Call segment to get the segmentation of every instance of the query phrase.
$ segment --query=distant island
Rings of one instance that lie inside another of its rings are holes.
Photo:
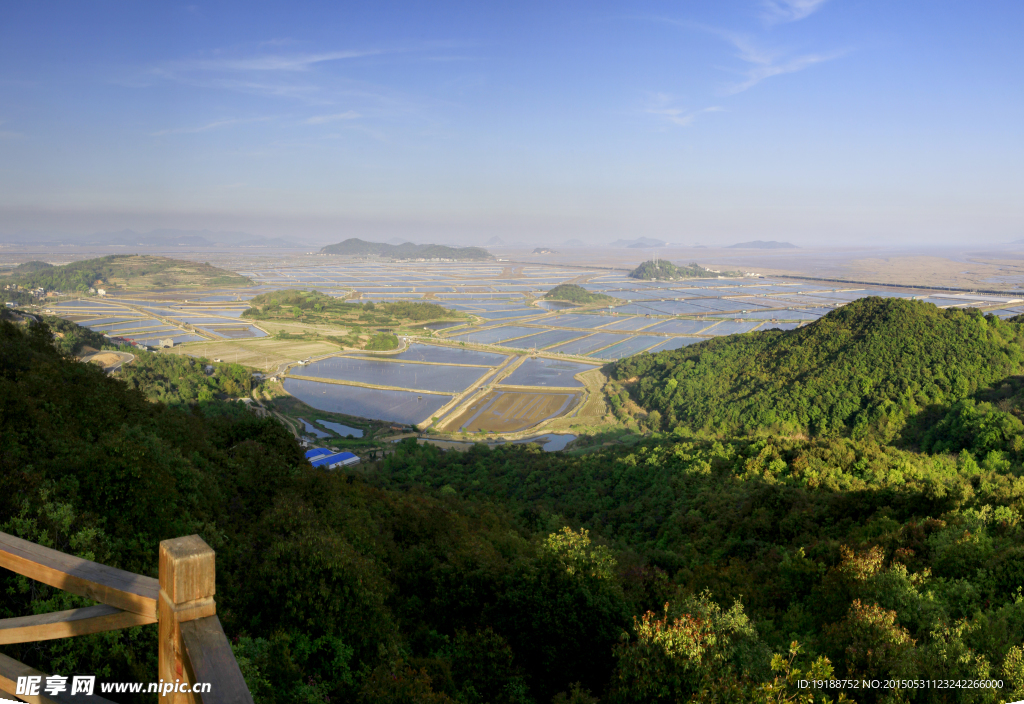
[[[39,261],[30,261],[15,267],[2,283],[15,289],[55,291],[67,294],[96,292],[100,289],[128,288],[139,289],[170,286],[249,286],[251,282],[241,275],[204,263],[173,259],[165,257],[140,255],[112,255],[104,257],[55,266]]]
[[[477,247],[456,248],[443,245],[427,244],[419,245],[409,242],[396,245],[363,241],[357,238],[351,238],[342,242],[321,248],[321,253],[326,254],[365,257],[377,257],[395,260],[465,260],[474,261],[489,260],[494,258],[487,250]]]
[[[580,286],[573,284],[561,284],[550,290],[543,298],[547,300],[553,300],[564,301],[580,305],[599,304],[614,302],[616,299],[608,295],[591,292]]]
[[[742,272],[736,271],[716,271],[705,268],[694,262],[686,266],[677,266],[666,260],[656,260],[645,261],[627,275],[631,278],[645,280],[659,279],[663,280],[716,277],[723,276],[742,276]]]
[[[665,241],[643,237],[632,240],[616,240],[608,246],[627,248],[644,248],[663,247],[668,245]]]
[[[761,249],[783,249],[798,248],[794,245],[788,242],[768,241],[756,240],[732,245],[728,248]]]
[[[536,247],[532,252],[532,254],[558,254],[559,252],[552,250],[548,248],[540,247]]]

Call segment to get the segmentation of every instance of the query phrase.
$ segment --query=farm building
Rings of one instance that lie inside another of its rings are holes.
[[[333,469],[338,467],[354,465],[360,463],[360,458],[354,454],[349,452],[332,453],[328,452],[327,454],[319,454],[309,457],[310,462],[315,468]],[[314,452],[317,450],[311,450],[306,453],[308,457],[310,452]]]

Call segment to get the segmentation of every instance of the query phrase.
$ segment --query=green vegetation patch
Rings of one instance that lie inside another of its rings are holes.
[[[110,342],[103,334],[78,325],[72,322],[53,316],[44,316],[43,321],[50,329],[54,337],[54,343],[61,352],[70,355],[78,355],[86,346],[99,350],[105,346],[110,346]]]
[[[877,437],[888,442],[903,431],[908,419],[934,404],[951,404],[1001,379],[1020,372],[1024,363],[1024,327],[1019,322],[1003,321],[973,309],[940,309],[929,303],[893,298],[868,297],[845,305],[808,326],[790,331],[769,331],[723,337],[670,352],[637,355],[614,364],[611,374],[617,380],[636,379],[630,386],[631,395],[645,410],[659,410],[665,428],[681,426],[721,433],[742,432],[806,433],[821,436]]]
[[[544,299],[564,301],[570,302],[582,305],[610,303],[616,301],[613,297],[603,294],[591,292],[580,286],[573,284],[561,284],[552,289],[544,295]]]
[[[364,349],[374,351],[384,351],[397,349],[399,345],[399,340],[393,333],[379,333],[375,335],[365,344]]]
[[[663,280],[698,278],[713,278],[721,276],[727,277],[742,276],[742,272],[736,271],[713,271],[703,267],[694,262],[686,266],[677,266],[666,260],[646,261],[630,272],[628,276],[635,279],[648,280],[658,279]]]
[[[403,301],[398,302],[348,301],[315,291],[289,289],[261,294],[251,300],[249,309],[242,313],[242,317],[259,320],[280,320],[295,321],[313,324],[368,325],[392,327],[435,320],[462,319],[467,316],[434,303]]]

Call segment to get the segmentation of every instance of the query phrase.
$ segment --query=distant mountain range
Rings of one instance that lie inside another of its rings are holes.
[[[419,245],[409,242],[397,245],[369,242],[356,238],[351,238],[342,242],[324,247],[321,252],[327,254],[367,257],[372,256],[399,260],[422,259],[438,259],[471,260],[476,261],[495,258],[486,249],[475,247],[452,247],[444,245],[427,244]]]
[[[645,248],[662,247],[667,246],[667,242],[650,238],[642,237],[634,240],[625,240],[621,239],[610,243],[610,247],[633,248]]]
[[[25,232],[0,236],[0,241],[13,244],[58,244],[82,246],[134,246],[157,247],[167,246],[201,248],[210,247],[309,248],[308,244],[285,238],[269,238],[242,232],[232,232],[201,230],[158,229],[145,233],[140,233],[128,229],[116,232],[99,232],[87,235],[49,235],[31,232]]]
[[[789,242],[767,241],[757,240],[753,241],[735,244],[728,248],[759,249],[779,249],[798,248]]]

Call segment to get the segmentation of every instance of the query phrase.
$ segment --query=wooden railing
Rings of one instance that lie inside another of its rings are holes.
[[[162,541],[159,547],[159,579],[142,576],[76,557],[0,532],[0,566],[44,584],[96,601],[99,605],[51,613],[0,620],[0,645],[57,639],[158,623],[158,677],[164,682],[209,683],[209,692],[200,694],[170,693],[158,699],[169,704],[252,704],[252,699],[215,611],[215,552],[197,535]],[[15,694],[19,676],[47,676],[7,656],[0,655],[0,692],[34,704],[108,702],[100,696]]]

